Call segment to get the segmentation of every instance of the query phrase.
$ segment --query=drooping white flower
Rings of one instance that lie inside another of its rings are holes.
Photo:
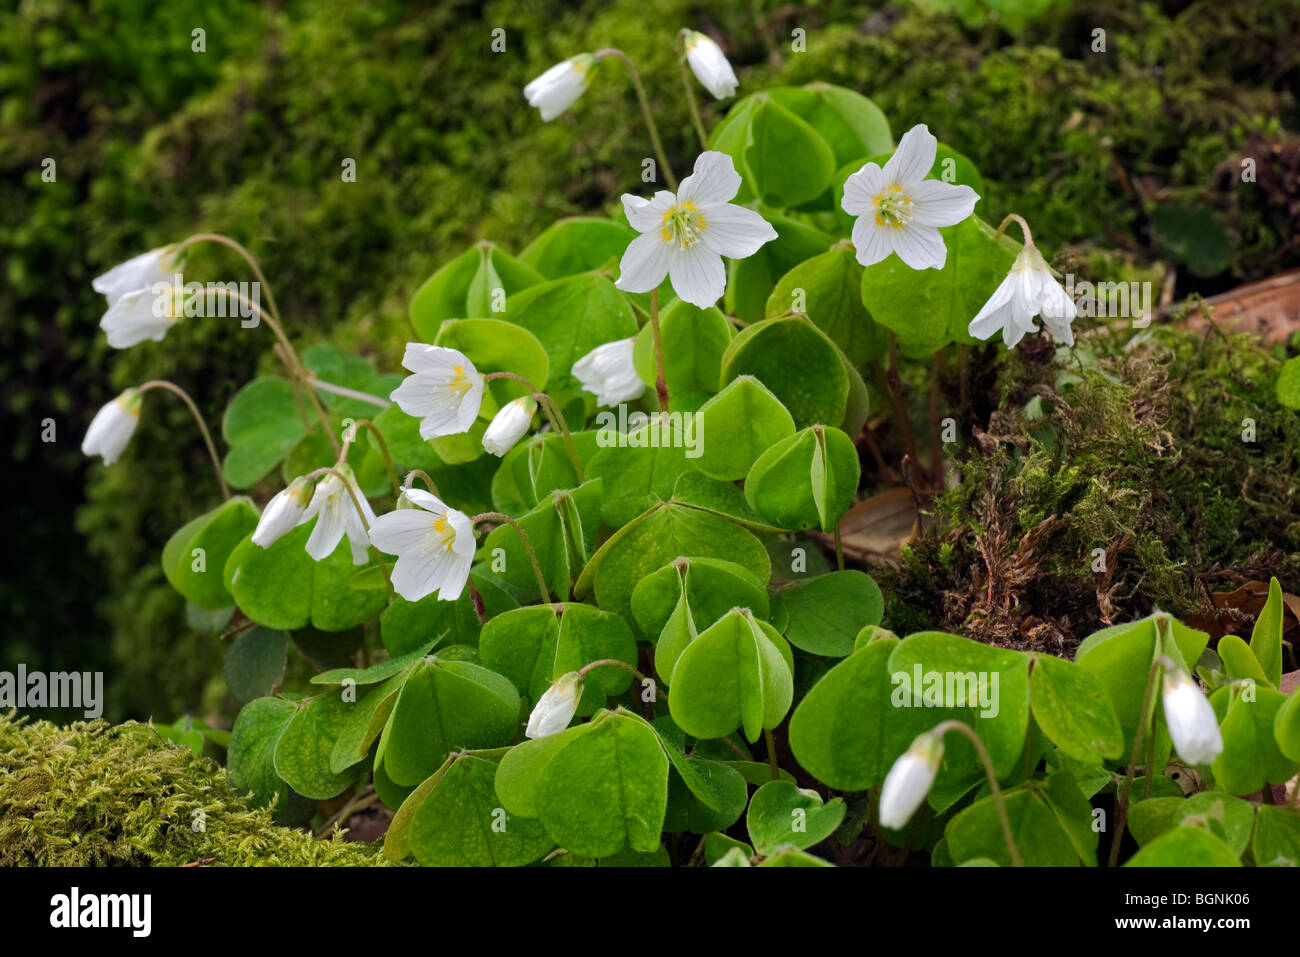
[[[334,474],[326,474],[316,486],[310,502],[299,520],[299,524],[304,524],[315,518],[316,522],[306,544],[306,551],[316,561],[322,561],[333,553],[345,535],[350,545],[354,565],[361,565],[367,562],[369,540],[366,525],[373,525],[376,520],[375,513],[356,483],[355,477],[348,466],[341,464],[334,468],[348,479],[348,487]],[[349,485],[353,494],[349,494]]]
[[[633,362],[635,336],[601,344],[574,363],[571,372],[585,390],[594,394],[599,405],[612,406],[639,398],[646,389],[646,384],[637,373]]]
[[[698,80],[715,98],[721,100],[733,95],[738,85],[738,81],[728,60],[718,44],[709,37],[697,31],[691,31],[685,41],[685,47],[687,62]]]
[[[563,675],[553,683],[538,701],[531,712],[525,734],[530,739],[545,737],[565,730],[574,716],[583,692],[584,680],[578,672],[572,671]]]
[[[625,193],[622,198],[628,221],[641,234],[629,244],[622,258],[616,287],[629,292],[650,292],[668,276],[678,297],[703,309],[713,306],[725,291],[726,273],[722,258],[743,259],[753,254],[765,243],[778,237],[772,226],[758,212],[730,203],[742,183],[729,154],[707,150],[697,158],[693,173],[682,181],[676,194],[665,190],[658,191],[650,201]]]
[[[442,436],[467,432],[479,414],[485,382],[471,361],[457,350],[420,343],[407,343],[402,365],[412,373],[390,394],[390,398],[407,414],[420,419],[420,436],[426,440]]]
[[[467,582],[476,547],[471,520],[465,514],[449,507],[431,493],[417,489],[407,489],[401,495],[416,508],[399,508],[372,521],[370,537],[372,543],[383,552],[398,556],[391,576],[396,593],[410,601],[417,601],[436,591],[440,600],[451,601],[459,597]]]
[[[1074,341],[1070,324],[1077,315],[1077,308],[1065,290],[1056,280],[1037,248],[1028,242],[1017,256],[1008,274],[968,326],[968,333],[975,338],[988,340],[1000,329],[1007,348],[1013,348],[1026,333],[1037,331],[1032,318],[1040,314],[1053,337],[1071,346]]]
[[[597,63],[593,54],[583,53],[556,64],[528,83],[523,90],[529,105],[538,108],[543,121],[550,121],[570,107],[587,88],[591,72]]]
[[[100,321],[101,328],[106,332],[109,345],[115,348],[128,348],[146,340],[161,341],[171,327],[177,323],[183,314],[183,303],[177,302],[172,284],[160,282],[151,287],[144,287],[126,292],[113,301]]]
[[[311,482],[300,476],[273,497],[262,512],[257,526],[251,537],[253,543],[263,548],[269,548],[272,544],[301,523],[306,510],[314,496],[314,489]]]
[[[93,290],[106,295],[110,307],[127,293],[143,289],[151,289],[158,282],[171,282],[177,267],[177,258],[172,246],[163,246],[137,256],[116,266],[92,281]]]
[[[537,402],[530,397],[526,396],[512,400],[502,407],[494,417],[485,432],[482,441],[484,450],[496,456],[504,456],[519,440],[528,431]]]
[[[1179,668],[1165,671],[1162,697],[1166,723],[1175,748],[1182,759],[1190,765],[1203,765],[1212,763],[1223,750],[1223,743],[1217,719],[1211,704],[1191,677]]]
[[[88,456],[101,455],[105,465],[111,465],[118,459],[130,440],[138,424],[142,397],[136,388],[128,388],[98,411],[92,420],[83,440],[81,451]]]
[[[922,123],[903,135],[894,153],[883,168],[870,161],[846,180],[841,205],[845,212],[857,218],[852,231],[852,238],[860,265],[868,266],[884,260],[895,252],[905,264],[914,269],[933,268],[942,269],[946,261],[946,248],[938,228],[958,224],[971,214],[979,197],[969,186],[952,184],[927,178],[937,155],[937,140]]]
[[[879,823],[883,828],[901,829],[924,801],[934,783],[943,755],[942,738],[927,732],[917,736],[906,752],[897,759],[887,774],[881,790],[879,802]]]

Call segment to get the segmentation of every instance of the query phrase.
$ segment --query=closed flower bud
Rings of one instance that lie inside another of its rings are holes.
[[[128,293],[144,289],[150,289],[158,282],[171,283],[178,262],[171,246],[164,246],[137,256],[116,266],[92,281],[94,291],[104,294],[110,307]]]
[[[597,63],[593,54],[584,53],[570,58],[548,69],[525,86],[524,94],[529,104],[539,110],[543,121],[550,121],[568,109],[581,95],[588,86],[591,71]]]
[[[497,412],[484,434],[482,442],[485,451],[498,456],[503,456],[520,440],[530,427],[533,413],[537,404],[531,397],[521,397],[506,404]]]
[[[92,420],[81,446],[82,452],[88,456],[100,455],[105,465],[111,465],[118,459],[133,435],[139,420],[142,397],[136,388],[128,388],[113,400],[101,408]]]
[[[583,691],[583,678],[577,671],[567,673],[556,680],[538,701],[531,712],[525,734],[530,739],[545,737],[566,729],[576,713]]]
[[[634,336],[601,344],[573,364],[572,375],[578,379],[585,391],[594,394],[599,405],[612,406],[639,398],[647,386],[639,376],[634,365]]]
[[[685,42],[687,62],[698,80],[716,99],[724,99],[734,94],[738,84],[736,76],[727,58],[717,43],[707,36],[696,31],[691,31]]]
[[[918,736],[909,748],[891,767],[882,786],[879,803],[879,823],[884,828],[899,829],[904,826],[924,801],[934,782],[943,754],[942,739],[928,732]]]
[[[1163,703],[1166,723],[1176,751],[1185,762],[1192,765],[1204,765],[1212,763],[1223,750],[1223,743],[1217,719],[1211,704],[1191,677],[1181,670],[1167,670],[1163,681]]]
[[[299,524],[313,496],[314,489],[313,484],[303,477],[298,477],[286,488],[273,497],[264,509],[251,539],[253,543],[263,548],[268,548],[276,541]]]

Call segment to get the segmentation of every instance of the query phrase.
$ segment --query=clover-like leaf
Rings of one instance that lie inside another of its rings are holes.
[[[784,642],[771,626],[756,620],[751,613],[741,608],[723,617],[684,648],[673,669],[669,706],[673,719],[687,734],[701,738],[719,738],[741,727],[749,741],[755,741],[762,730],[776,727],[788,712],[793,699],[793,680],[788,649],[781,650]]]

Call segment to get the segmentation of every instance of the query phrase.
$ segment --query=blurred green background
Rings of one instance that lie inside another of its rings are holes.
[[[722,42],[747,92],[822,79],[872,96],[899,134],[919,121],[972,159],[983,174],[991,216],[1021,212],[1043,247],[1106,279],[1155,278],[1174,268],[1178,293],[1214,293],[1300,264],[1294,226],[1300,214],[1299,3],[1286,0],[1167,2],[1032,0],[854,3],[503,0],[485,3],[181,0],[150,6],[131,0],[11,0],[0,5],[0,389],[3,395],[5,573],[0,668],[105,670],[111,720],[203,713],[223,700],[220,639],[193,627],[157,563],[166,536],[218,498],[202,447],[183,408],[154,395],[130,451],[111,470],[84,462],[78,448],[92,413],[124,386],[165,375],[196,395],[214,429],[233,391],[272,360],[265,332],[203,322],[123,353],[109,350],[97,325],[105,307],[89,280],[123,258],[199,231],[227,232],[259,255],[291,332],[302,345],[327,337],[395,370],[407,335],[406,302],[420,281],[476,238],[491,238],[513,251],[559,216],[615,209],[620,192],[640,188],[640,160],[650,153],[626,76],[610,63],[575,109],[547,125],[522,100],[522,86],[555,61],[580,51],[619,45],[640,65],[675,167],[684,172],[695,154],[672,45],[677,28],[692,25]],[[206,246],[187,269],[197,278],[250,278],[230,253]],[[1270,174],[1250,189],[1237,189],[1242,157],[1268,158]],[[492,30],[506,30],[506,51],[491,53]],[[356,160],[356,183],[340,180],[344,159]],[[806,53],[791,52],[793,30],[806,31]],[[45,419],[55,420],[57,442],[40,441]],[[192,52],[193,30],[204,30],[205,53]],[[55,160],[56,181],[41,181],[45,159]],[[727,106],[708,101],[706,124]]]

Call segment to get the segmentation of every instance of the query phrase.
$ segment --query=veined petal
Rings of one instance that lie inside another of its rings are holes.
[[[910,222],[921,226],[944,227],[954,225],[969,217],[980,197],[970,186],[945,183],[938,180],[926,180],[911,186],[909,194],[913,204]]]
[[[621,197],[629,224],[636,230],[643,233],[660,228],[665,214],[671,209],[675,202],[675,198],[672,193],[666,190],[660,190],[655,193],[652,199],[648,200],[625,192]]]
[[[371,523],[369,538],[371,543],[385,553],[395,555],[418,551],[428,546],[436,545],[438,540],[432,528],[439,515],[421,508],[401,508],[384,514]]]
[[[909,223],[901,227],[889,228],[889,238],[894,250],[906,265],[914,269],[934,268],[942,270],[946,261],[946,247],[937,228]]]
[[[976,339],[987,340],[1010,320],[1009,306],[1014,286],[1012,278],[1009,274],[999,285],[968,326],[968,334]]]
[[[629,292],[648,292],[658,287],[668,273],[674,247],[662,239],[658,232],[647,232],[636,238],[629,244],[620,262],[620,275],[615,284],[617,288]]]
[[[893,228],[879,226],[869,214],[856,219],[852,232],[852,240],[855,248],[857,260],[863,266],[873,265],[886,259],[894,251],[889,235]]]
[[[420,508],[439,514],[447,513],[448,507],[436,495],[423,489],[413,487],[403,490],[402,496]]]
[[[937,153],[937,140],[924,124],[918,124],[902,136],[895,151],[882,170],[885,186],[897,184],[906,187],[913,186],[926,178],[934,164]]]
[[[341,541],[346,531],[346,521],[341,509],[331,505],[320,507],[316,519],[316,524],[311,533],[306,544],[306,551],[316,561],[321,561],[332,555]]]
[[[742,181],[734,166],[731,155],[717,151],[704,151],[696,160],[693,173],[682,180],[677,193],[678,202],[693,202],[698,206],[715,203],[727,203],[736,196]]]
[[[669,272],[673,288],[679,298],[703,309],[713,306],[725,292],[726,272],[720,255],[701,243],[689,249],[678,250],[670,261]]]
[[[462,353],[454,349],[421,343],[407,342],[402,365],[412,373],[431,373],[452,378],[456,373],[457,368],[477,374],[472,362]]]
[[[720,255],[735,259],[745,258],[754,254],[763,244],[777,238],[776,230],[758,212],[733,204],[719,203],[701,206],[699,211],[704,220],[700,235],[701,241],[709,248]]]
[[[884,177],[880,166],[873,162],[868,162],[860,169],[848,177],[845,182],[841,202],[842,209],[851,216],[869,215],[872,211],[873,199],[884,189]]]

